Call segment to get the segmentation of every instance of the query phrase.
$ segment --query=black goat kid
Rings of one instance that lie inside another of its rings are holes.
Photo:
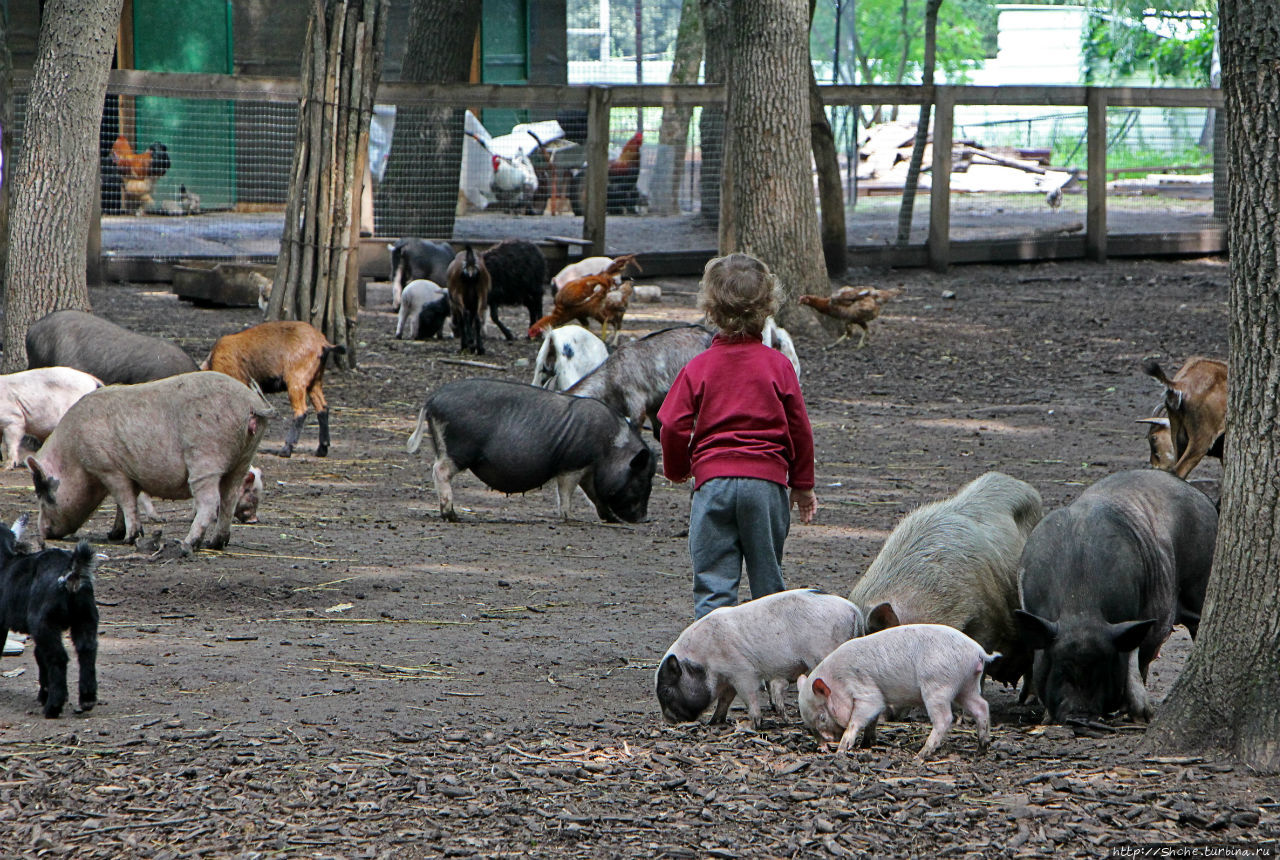
[[[0,644],[10,631],[28,634],[32,640],[39,673],[39,700],[46,718],[58,718],[67,700],[67,674],[68,656],[62,641],[62,631],[70,630],[79,665],[79,712],[93,709],[97,698],[96,659],[99,617],[94,595],[93,576],[98,561],[88,541],[80,541],[74,551],[47,549],[32,553],[21,552],[18,545],[27,518],[24,514],[11,529],[0,524]]]

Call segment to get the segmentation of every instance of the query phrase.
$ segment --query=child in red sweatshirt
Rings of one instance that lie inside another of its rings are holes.
[[[766,265],[750,255],[738,253],[711,260],[705,268],[697,304],[720,329],[708,350],[695,357],[678,375],[659,412],[664,474],[677,483],[693,477],[695,486],[690,512],[689,543],[694,572],[695,618],[700,618],[719,606],[735,606],[744,562],[753,599],[785,589],[781,564],[793,504],[805,523],[811,522],[818,506],[814,491],[814,453],[812,433],[796,373],[785,355],[762,344],[761,334],[766,320],[778,307],[782,291]]]

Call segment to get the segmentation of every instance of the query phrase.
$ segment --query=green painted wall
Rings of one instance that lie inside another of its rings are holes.
[[[482,83],[529,83],[528,29],[528,0],[485,0],[481,29]],[[507,109],[490,109],[483,111],[481,119],[487,130],[495,136],[509,132],[514,125],[528,120],[527,111]]]
[[[181,184],[200,195],[203,209],[231,207],[236,201],[234,105],[230,101],[144,97],[136,99],[136,147],[144,148],[157,139],[167,146],[173,167],[158,181],[153,195],[157,201],[175,198]],[[232,21],[230,0],[133,0],[134,66],[143,70],[227,74],[232,72]]]

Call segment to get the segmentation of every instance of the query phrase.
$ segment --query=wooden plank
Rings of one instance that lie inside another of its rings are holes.
[[[927,244],[930,265],[935,271],[945,272],[949,264],[952,152],[955,100],[951,87],[937,87],[934,119],[930,200],[930,217]]]
[[[584,190],[583,238],[590,240],[590,255],[604,255],[606,246],[606,226],[609,126],[611,101],[609,87],[591,87],[588,105],[588,128]]]
[[[1097,177],[1099,181],[1091,181],[1086,184],[1087,203],[1086,218],[1086,245],[1088,258],[1097,262],[1105,262],[1107,255],[1106,214],[1106,189],[1107,91],[1102,89],[1091,89],[1088,96],[1087,142],[1087,168],[1089,177]]]

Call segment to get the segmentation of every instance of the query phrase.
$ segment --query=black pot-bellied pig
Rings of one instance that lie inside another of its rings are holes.
[[[38,698],[46,718],[57,718],[68,700],[67,675],[68,656],[62,642],[63,631],[70,630],[79,666],[79,712],[93,709],[97,699],[96,661],[99,616],[94,594],[93,575],[98,559],[87,541],[80,541],[74,550],[46,549],[33,553],[23,552],[18,545],[27,517],[25,513],[10,529],[0,524],[0,643],[4,642],[9,631],[28,634],[32,639],[39,672]]]
[[[176,345],[160,339],[131,332],[107,320],[79,310],[62,310],[52,312],[32,324],[27,331],[26,344],[29,368],[64,366],[74,368],[97,377],[105,384],[131,384],[150,381],[197,370],[196,362]]]
[[[1171,474],[1153,469],[1117,473],[1094,484],[1068,507],[1049,513],[1029,536],[1018,570],[1023,609],[1015,613],[1026,642],[1035,650],[1032,687],[1054,722],[1087,722],[1125,707],[1133,719],[1147,720],[1152,715],[1145,688],[1147,668],[1176,623],[1183,623],[1195,637],[1216,541],[1217,515],[1214,505],[1203,493]]]
[[[266,430],[266,419],[275,413],[258,392],[219,372],[197,372],[136,385],[104,387],[83,397],[72,406],[36,456],[27,458],[40,508],[40,533],[45,538],[60,538],[77,530],[109,493],[118,505],[116,520],[109,537],[133,542],[143,533],[138,515],[138,492],[169,499],[194,499],[195,516],[181,548],[187,553],[204,543],[218,549],[228,542],[231,521],[250,462]]]
[[[456,474],[469,469],[489,487],[504,493],[523,493],[556,480],[559,514],[568,520],[574,487],[581,485],[602,520],[636,522],[645,519],[656,462],[651,451],[623,417],[599,401],[500,380],[470,379],[446,384],[430,395],[419,413],[417,425],[407,444],[409,454],[419,451],[425,429],[429,429],[435,456],[432,472],[443,518],[456,522],[450,481]]]
[[[863,619],[858,607],[845,599],[811,589],[794,589],[764,596],[737,606],[717,608],[684,629],[661,661],[655,677],[656,694],[664,717],[670,722],[693,722],[715,701],[712,723],[724,722],[735,695],[745,700],[753,726],[758,729],[762,719],[760,687],[767,685],[769,700],[776,714],[785,719],[784,694],[789,683],[816,666],[840,644],[863,633]]]
[[[1019,606],[1017,575],[1019,559],[1029,534],[1042,518],[1042,498],[1033,486],[998,472],[988,472],[962,487],[953,497],[925,505],[906,516],[889,536],[875,560],[853,588],[848,598],[860,606],[866,615],[869,633],[908,622],[944,624],[964,632],[989,651],[1000,651],[1004,657],[992,665],[990,673],[995,679],[1015,684],[1030,668],[1030,654],[1022,645],[1013,614]]]
[[[839,752],[848,752],[862,735],[862,746],[873,745],[877,721],[886,707],[897,710],[924,705],[933,728],[917,758],[922,760],[937,750],[953,724],[952,704],[961,706],[975,721],[979,750],[985,749],[989,741],[989,708],[981,693],[981,679],[986,665],[999,655],[987,654],[980,644],[950,626],[927,624],[907,624],[848,641],[828,655],[809,675],[798,678],[800,712],[805,725],[822,740],[833,741],[839,736]]]

